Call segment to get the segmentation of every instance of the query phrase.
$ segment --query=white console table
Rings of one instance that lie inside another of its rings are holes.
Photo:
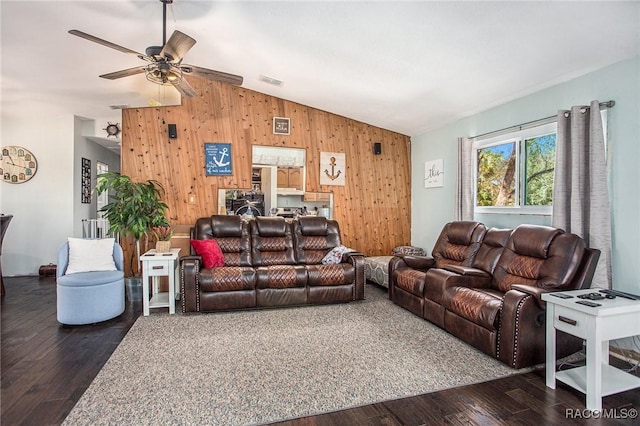
[[[143,315],[148,317],[150,308],[164,308],[169,307],[169,314],[175,314],[176,283],[179,283],[178,270],[178,257],[180,250],[179,248],[173,248],[167,253],[157,253],[155,249],[150,250],[142,255],[141,258],[143,273]],[[167,276],[169,280],[168,292],[159,292],[159,286],[158,277]],[[150,277],[153,281],[152,294],[149,299],[149,281]]]
[[[548,294],[543,294],[542,299],[547,302],[546,331],[546,385],[555,390],[556,379],[586,394],[586,408],[595,411],[602,411],[602,397],[640,387],[640,378],[609,365],[609,340],[640,335],[640,300],[630,300],[619,296],[614,299],[587,300],[601,305],[596,307],[591,307],[575,303],[584,299],[576,297],[581,294],[598,292],[598,289],[561,292],[574,297],[564,299]],[[586,340],[586,366],[556,372],[556,329]]]

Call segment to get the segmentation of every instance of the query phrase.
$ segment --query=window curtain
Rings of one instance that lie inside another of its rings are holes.
[[[603,126],[598,101],[592,101],[590,107],[575,106],[569,111],[562,110],[558,112],[557,121],[556,158],[553,197],[552,225],[581,236],[589,247],[601,250],[601,254],[594,277],[592,286],[611,289],[611,232],[610,209]]]
[[[474,207],[473,176],[472,153],[473,143],[471,139],[462,137],[458,139],[458,165],[455,213],[455,220],[462,220],[469,221],[473,220],[474,214]]]

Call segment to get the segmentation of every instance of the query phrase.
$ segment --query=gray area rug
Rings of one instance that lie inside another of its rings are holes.
[[[139,318],[64,422],[65,425],[129,424],[239,425],[264,423],[326,412],[490,380],[524,371],[511,369],[389,301],[385,290],[367,285],[366,300],[347,304],[207,314],[171,315],[159,312]]]

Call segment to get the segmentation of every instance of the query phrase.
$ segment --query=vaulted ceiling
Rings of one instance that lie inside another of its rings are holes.
[[[324,110],[412,136],[417,135],[457,119],[640,54],[640,2],[525,2],[467,2],[318,1],[300,2],[240,1],[219,2],[175,0],[168,8],[168,35],[177,29],[197,39],[197,44],[186,54],[185,63],[244,76],[244,87]],[[2,118],[70,113],[89,118],[113,116],[112,105],[147,106],[153,101],[168,104],[180,102],[175,90],[148,82],[143,74],[112,81],[101,79],[98,75],[146,64],[140,59],[68,34],[69,29],[77,29],[142,53],[148,45],[162,45],[162,4],[159,0],[63,1],[0,1]],[[261,75],[283,81],[279,87],[262,80]]]

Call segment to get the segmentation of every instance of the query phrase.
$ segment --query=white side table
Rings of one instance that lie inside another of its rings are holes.
[[[175,304],[176,294],[175,285],[179,283],[178,272],[178,255],[181,248],[173,248],[167,253],[157,253],[155,249],[150,250],[141,256],[143,275],[143,315],[148,317],[150,308],[164,308],[169,307],[169,314],[175,314]],[[169,292],[159,292],[159,288],[158,277],[167,276],[169,280]],[[149,278],[153,278],[153,290],[151,298],[149,298]]]
[[[561,292],[574,297],[564,299],[548,294],[543,294],[542,299],[547,302],[546,331],[546,384],[549,388],[556,389],[556,379],[586,394],[586,408],[595,411],[602,411],[602,397],[640,387],[640,378],[609,365],[609,340],[632,336],[640,334],[640,300],[630,300],[619,296],[614,299],[590,300],[575,297],[587,293],[598,292],[598,288]],[[586,366],[556,372],[556,330],[560,330],[586,340]],[[596,307],[591,307],[576,303],[576,301],[587,300],[601,305]]]

